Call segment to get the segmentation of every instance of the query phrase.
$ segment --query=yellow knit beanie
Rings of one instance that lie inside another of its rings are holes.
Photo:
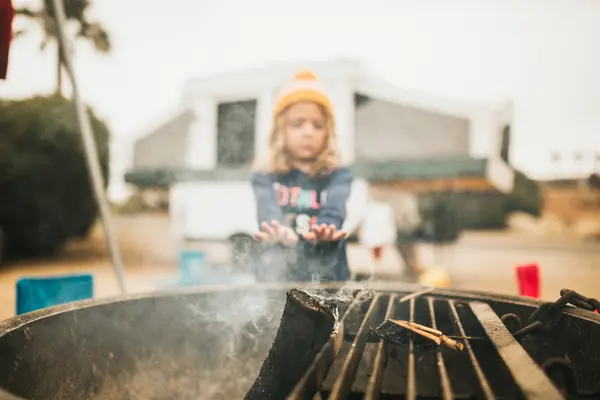
[[[323,106],[331,118],[333,118],[333,106],[321,83],[313,72],[309,70],[303,69],[296,73],[291,81],[284,85],[278,94],[273,112],[275,119],[284,110],[291,105],[298,102],[307,101],[311,101]]]

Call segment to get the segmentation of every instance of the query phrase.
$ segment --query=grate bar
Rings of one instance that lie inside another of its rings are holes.
[[[444,400],[453,400],[454,398],[451,384],[446,368],[444,360],[443,355],[440,350],[436,350],[436,354],[440,377],[442,396]],[[437,329],[436,318],[434,308],[434,300],[432,297],[428,297],[428,303],[431,320],[431,325],[433,329]]]
[[[526,398],[532,400],[562,400],[564,397],[518,342],[502,322],[498,316],[488,304],[480,302],[471,302],[469,306],[482,326],[501,357],[504,361],[516,382],[517,382]]]
[[[414,341],[411,336],[409,339],[408,369],[407,383],[406,400],[416,400],[416,377],[415,354]],[[415,299],[414,297],[410,299],[409,308],[410,306],[410,314],[409,318],[410,322],[414,322],[415,306]]]
[[[365,400],[376,400],[379,398],[381,390],[383,374],[387,358],[384,341],[380,340],[378,344],[377,350],[374,362],[374,366],[372,374],[369,380],[365,396]],[[392,293],[389,298],[384,321],[392,317],[394,309],[394,303],[396,299],[396,295]]]
[[[341,370],[333,386],[329,399],[332,400],[345,399],[349,393],[353,383],[353,379],[356,373],[370,333],[369,326],[373,326],[377,317],[376,311],[380,304],[381,297],[378,293],[372,300],[368,310],[362,321],[351,348],[348,353],[345,359]]]
[[[469,340],[465,338],[464,343],[476,375],[479,380],[480,386],[483,392],[484,397],[488,400],[494,400],[495,396],[487,380],[475,355]],[[467,337],[466,333],[459,316],[457,311],[455,303],[453,300],[449,300],[448,303],[456,324],[458,326],[461,336]]]
[[[334,361],[339,351],[343,341],[344,335],[344,323],[347,316],[354,312],[357,312],[362,302],[360,297],[355,297],[348,308],[346,312],[340,320],[337,332],[333,334],[317,355],[315,359],[300,381],[296,385],[286,400],[312,400],[317,393],[319,389]]]

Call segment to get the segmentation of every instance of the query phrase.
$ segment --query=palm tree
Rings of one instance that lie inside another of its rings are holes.
[[[86,14],[90,4],[90,0],[64,0],[65,13],[68,21],[73,22],[77,25],[77,37],[90,41],[95,49],[99,52],[105,54],[109,52],[111,48],[110,36],[103,26],[99,22],[89,21]],[[54,6],[52,0],[44,0],[41,9],[35,10],[28,8],[15,8],[15,14],[29,18],[40,24],[44,33],[44,38],[40,45],[40,50],[44,50],[48,44],[53,41],[57,43],[57,81],[56,94],[62,95],[62,70],[61,66],[64,57],[63,52],[64,50],[57,39],[58,34],[54,14]],[[16,37],[25,32],[16,32]]]

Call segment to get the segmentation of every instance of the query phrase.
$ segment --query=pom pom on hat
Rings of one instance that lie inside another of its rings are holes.
[[[333,106],[325,90],[315,74],[311,70],[305,69],[301,69],[294,75],[292,80],[284,85],[279,92],[273,112],[275,118],[281,114],[285,109],[295,103],[306,101],[314,102],[320,105],[324,108],[331,118],[333,118]]]
[[[301,69],[303,70],[300,70],[294,75],[293,80],[311,80],[316,81],[318,80],[315,74],[310,70],[306,69]]]

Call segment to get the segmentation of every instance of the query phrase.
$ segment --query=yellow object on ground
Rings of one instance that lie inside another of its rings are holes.
[[[443,288],[447,288],[451,286],[451,278],[449,273],[446,268],[440,267],[431,267],[426,269],[423,273],[421,273],[418,279],[418,283],[423,286],[439,287]]]

